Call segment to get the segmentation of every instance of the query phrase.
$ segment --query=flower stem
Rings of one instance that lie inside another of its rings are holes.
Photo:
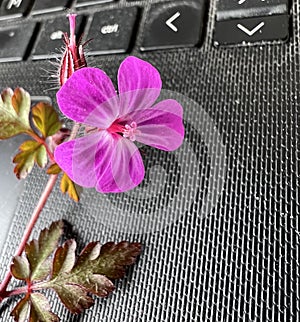
[[[26,228],[24,234],[17,250],[14,256],[21,256],[25,248],[25,246],[39,217],[39,216],[43,209],[54,187],[58,177],[58,175],[51,175],[43,192],[34,211]],[[9,269],[0,285],[0,302],[5,298],[17,294],[13,291],[8,291],[6,290],[11,280],[12,275]],[[69,140],[71,140],[75,138],[80,127],[81,124],[75,123],[72,130]],[[41,143],[45,144],[49,157],[55,161],[53,155],[49,150],[47,146],[44,141],[32,132],[33,133],[29,133],[33,138],[37,140],[41,140]]]
[[[26,286],[22,286],[24,287],[20,287],[10,291],[6,291],[4,292],[4,297],[3,296],[3,295],[1,295],[3,299],[4,298],[8,298],[9,297],[18,295],[22,294],[26,294],[28,291],[28,287]]]
[[[21,256],[25,248],[25,246],[39,217],[39,216],[43,209],[54,187],[58,177],[58,175],[51,175],[43,192],[34,211],[26,228],[24,234],[17,250],[15,254],[15,256]],[[8,285],[12,277],[10,270],[9,270],[0,285],[0,301],[11,294],[11,293],[6,291]]]
[[[80,128],[81,124],[79,123],[74,123],[69,139],[68,139],[69,141],[74,139],[75,137],[76,139],[76,136]]]

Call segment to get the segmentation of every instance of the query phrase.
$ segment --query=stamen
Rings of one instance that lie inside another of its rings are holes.
[[[128,124],[125,125],[123,132],[123,137],[130,139],[131,141],[135,141],[136,139],[136,134],[138,134],[141,132],[137,129],[137,125],[136,122],[132,122],[130,125]]]

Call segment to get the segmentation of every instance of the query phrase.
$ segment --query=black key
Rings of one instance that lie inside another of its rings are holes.
[[[64,10],[65,8],[69,8],[71,4],[70,0],[42,0],[38,1],[35,1],[32,11],[32,14],[35,15],[41,14],[58,11]]]
[[[64,47],[64,43],[62,39],[64,33],[67,32],[69,35],[69,23],[67,17],[62,16],[57,18],[48,20],[43,24],[38,42],[35,47],[32,58],[35,59],[43,59],[60,56]],[[82,28],[83,16],[76,16],[76,28],[77,40],[79,36],[80,38]]]
[[[125,8],[99,12],[95,14],[88,34],[88,39],[92,39],[88,45],[88,54],[124,53],[129,50],[135,25],[137,18],[138,9],[135,7],[131,8]]]
[[[280,40],[284,41],[288,39],[289,33],[289,15],[274,15],[272,16],[238,19],[231,20],[217,21],[215,27],[215,33],[214,37],[215,41],[215,45],[225,44],[223,45],[263,41]]]
[[[116,1],[114,0],[77,0],[76,5],[76,7],[80,7],[85,6],[94,5],[110,2]]]
[[[12,27],[0,30],[0,62],[15,61],[21,61],[26,54],[33,35],[35,28],[35,23],[29,24],[23,24],[17,27]]]
[[[32,0],[2,0],[4,1],[0,1],[1,5],[0,12],[0,20],[2,20],[14,18],[18,18],[24,16],[28,14],[31,8],[32,2]]]
[[[288,0],[234,0],[236,1],[228,0],[219,0],[217,7],[217,12],[216,16],[218,21],[223,20],[229,20],[229,19],[262,16],[276,15],[283,14],[288,14]]]
[[[144,39],[141,50],[150,50],[162,48],[189,47],[195,46],[199,44],[203,32],[205,8],[205,0],[197,1],[193,1],[171,2],[167,4],[162,3],[153,5],[150,10],[149,16],[146,23]]]

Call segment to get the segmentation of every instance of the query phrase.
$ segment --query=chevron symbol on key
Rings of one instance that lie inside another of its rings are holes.
[[[176,12],[175,14],[166,21],[166,25],[175,32],[178,32],[178,29],[173,23],[176,19],[180,17],[181,13],[180,15],[180,12]]]
[[[260,23],[255,27],[251,30],[250,30],[241,24],[237,24],[237,27],[242,31],[246,33],[247,35],[252,36],[262,28],[265,24],[266,23],[262,22]]]

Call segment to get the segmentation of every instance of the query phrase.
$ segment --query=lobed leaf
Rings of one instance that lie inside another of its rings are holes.
[[[114,285],[107,277],[93,274],[90,265],[90,258],[93,258],[93,254],[92,247],[86,247],[85,249],[79,257],[78,261],[81,265],[76,264],[76,269],[73,269],[75,261],[75,255],[76,243],[72,240],[68,240],[64,245],[57,250],[54,257],[51,280],[49,285],[58,295],[63,304],[73,313],[79,313],[88,308],[94,303],[94,300],[90,297],[88,293],[92,293],[104,297],[114,290]],[[95,255],[98,256],[99,252]],[[78,269],[79,267],[83,269]]]
[[[68,276],[60,275],[61,278],[54,283],[52,287],[55,291],[59,297],[61,301],[69,311],[75,314],[81,313],[85,309],[89,308],[94,304],[94,300],[89,296],[87,290],[83,287],[78,284],[68,283]]]
[[[51,224],[50,229],[44,229],[40,234],[38,240],[33,240],[26,245],[25,249],[26,255],[30,264],[31,275],[30,276],[32,281],[36,280],[40,280],[48,276],[50,273],[51,268],[50,263],[47,259],[53,253],[57,246],[60,238],[63,232],[63,221],[59,221]]]
[[[28,127],[30,127],[29,119],[30,105],[31,103],[30,96],[26,91],[21,88],[17,88],[16,90],[15,88],[14,94],[12,97],[12,103],[13,107],[17,114],[20,121]]]
[[[100,247],[99,242],[93,242],[88,244],[82,251],[78,257],[77,262],[75,257],[76,247],[76,242],[73,240],[68,240],[61,246],[57,248],[54,254],[51,267],[49,264],[49,257],[54,251],[62,234],[62,229],[63,223],[60,221],[52,224],[49,229],[44,229],[37,240],[33,240],[25,246],[26,258],[18,256],[14,258],[11,268],[12,274],[18,279],[30,281],[30,290],[25,297],[17,304],[12,313],[16,321],[23,322],[27,321],[32,322],[55,322],[59,321],[58,317],[51,312],[49,303],[43,295],[34,291],[45,289],[50,289],[54,290],[62,302],[70,312],[75,314],[79,313],[93,305],[94,301],[90,294],[94,294],[101,297],[107,297],[115,288],[110,278],[119,278],[124,276],[125,267],[134,263],[141,250],[141,245],[137,243],[121,242],[116,244],[111,242]]]
[[[57,113],[53,107],[49,104],[44,102],[40,102],[32,108],[32,116],[33,122],[44,138],[54,135],[55,133],[59,131],[62,125],[60,121],[59,122],[59,117]]]
[[[41,143],[31,140],[23,142],[19,148],[20,152],[14,157],[13,162],[17,164],[14,169],[14,173],[15,173],[18,179],[24,179],[31,172],[35,162],[42,168],[46,166],[47,162],[47,153],[45,147]]]
[[[109,242],[102,246],[99,257],[92,262],[94,266],[94,273],[101,274],[113,279],[123,278],[125,274],[125,267],[134,264],[136,258],[141,252],[141,244],[137,243],[131,243],[124,241],[117,243]]]
[[[58,316],[51,312],[50,304],[47,299],[43,294],[39,293],[31,293],[29,296],[29,294],[19,301],[11,313],[11,314],[17,322],[59,322]]]
[[[67,194],[71,197],[70,198],[77,202],[79,201],[80,197],[80,187],[73,182],[67,175],[68,174],[64,173],[61,180],[60,187],[62,193],[69,193]]]
[[[28,280],[30,277],[30,265],[27,259],[27,258],[20,256],[15,256],[13,259],[12,264],[10,269],[12,274],[16,279],[23,280]]]
[[[30,95],[26,91],[21,88],[17,88],[14,92],[8,88],[1,93],[0,102],[0,139],[7,139],[19,134],[24,133],[31,130],[29,122],[30,104]]]
[[[86,267],[90,262],[91,261],[97,259],[100,254],[101,246],[99,242],[91,242],[83,249],[80,255],[77,260],[76,265],[75,264],[76,269],[80,269]]]
[[[101,249],[98,242],[92,242],[85,247],[79,256],[77,261],[74,265],[74,257],[76,244],[72,241],[67,241],[57,252],[53,261],[53,271],[51,279],[45,287],[54,289],[65,306],[73,313],[78,313],[91,306],[94,302],[89,293],[102,297],[108,296],[114,289],[114,285],[108,277],[118,278],[124,276],[125,266],[133,264],[136,258],[141,252],[141,245],[136,243],[122,242],[118,244],[112,243],[105,244]],[[75,266],[71,268],[71,264]]]
[[[54,278],[60,274],[69,272],[73,268],[75,261],[75,256],[76,244],[75,240],[67,240],[64,244],[64,245],[58,248],[55,253],[53,262],[52,271],[52,278]]]
[[[29,296],[27,296],[25,297],[19,301],[12,311],[11,314],[12,317],[13,315],[14,320],[18,322],[26,322],[28,321],[28,317],[30,313],[30,305]]]
[[[58,316],[51,312],[50,304],[49,303],[47,299],[43,294],[39,293],[32,293],[30,296],[31,307],[29,319],[29,322],[58,322],[59,320]]]

